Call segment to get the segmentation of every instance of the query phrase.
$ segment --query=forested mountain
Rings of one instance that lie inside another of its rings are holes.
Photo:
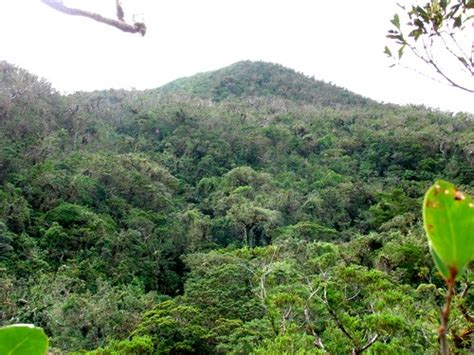
[[[288,99],[296,102],[327,106],[354,105],[362,106],[374,102],[366,98],[330,84],[315,80],[280,65],[262,62],[242,61],[216,71],[198,74],[192,77],[179,79],[161,87],[158,91],[164,94],[177,94],[195,96],[217,102],[224,100],[234,100],[238,98],[264,97]]]
[[[155,90],[135,91],[114,90],[61,96],[49,84],[22,69],[0,61],[0,324],[31,323],[43,327],[50,337],[53,351],[103,354],[232,353],[236,354],[375,353],[436,353],[436,332],[439,308],[443,301],[443,280],[435,270],[420,223],[422,195],[437,177],[451,180],[468,192],[474,192],[474,122],[471,114],[441,112],[424,107],[384,105],[332,85],[320,82],[278,65],[260,62],[239,62],[227,68],[178,80]],[[455,300],[450,338],[459,352],[468,351],[473,345],[472,305],[474,290],[469,289]],[[472,284],[472,272],[468,272],[458,287]]]

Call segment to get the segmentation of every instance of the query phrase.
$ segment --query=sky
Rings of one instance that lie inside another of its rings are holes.
[[[389,42],[385,37],[394,13],[400,10],[392,0],[162,0],[122,0],[127,20],[143,18],[148,28],[146,36],[126,33],[89,19],[62,14],[42,4],[40,0],[1,0],[0,5],[0,60],[6,60],[48,80],[60,92],[66,93],[114,88],[139,89],[154,88],[178,78],[221,68],[241,60],[258,60],[281,64],[312,77],[332,83],[381,102],[404,104],[419,104],[446,111],[464,111],[474,113],[474,95],[436,82],[413,71],[399,66],[390,69],[391,62],[382,51]],[[98,12],[111,17],[115,17],[115,0],[63,0],[67,5]],[[419,69],[423,65],[407,57],[406,65]]]

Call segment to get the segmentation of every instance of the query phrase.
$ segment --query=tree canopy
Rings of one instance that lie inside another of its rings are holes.
[[[0,279],[0,324],[27,323],[42,327],[50,339],[51,351],[99,354],[234,353],[429,353],[437,350],[438,306],[442,303],[444,280],[432,261],[422,225],[421,207],[424,192],[440,176],[453,182],[467,194],[474,192],[474,121],[469,113],[454,114],[416,106],[384,105],[269,62],[241,62],[224,69],[181,80],[155,90],[113,90],[61,95],[42,79],[5,62],[0,62]],[[472,265],[468,265],[456,289],[448,335],[449,345],[455,351],[469,351],[473,340],[473,312]]]

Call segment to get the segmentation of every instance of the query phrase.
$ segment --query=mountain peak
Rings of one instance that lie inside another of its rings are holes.
[[[309,104],[318,104],[326,106],[349,105],[364,105],[373,101],[342,88],[314,79],[278,64],[259,61],[247,61],[238,62],[219,70],[197,74],[193,76],[176,80],[160,88],[160,92],[167,94],[180,94],[209,99],[216,102],[231,99],[250,97],[276,97]]]

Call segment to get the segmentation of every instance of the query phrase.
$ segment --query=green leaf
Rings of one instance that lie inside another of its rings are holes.
[[[400,22],[399,15],[397,14],[395,14],[393,20],[392,18],[391,22],[397,29],[400,29]]]
[[[424,227],[427,234],[434,259],[440,272],[447,278],[454,275],[459,276],[463,271],[469,262],[474,259],[474,202],[470,197],[460,191],[452,184],[448,182],[440,180],[435,183],[427,192],[424,199],[423,210]]]
[[[466,67],[469,68],[470,65],[466,59],[462,57],[458,56],[458,60]]]
[[[430,247],[430,251],[431,253],[436,266],[444,278],[448,279],[450,275],[448,267],[447,267],[436,253],[432,247]]]
[[[424,22],[429,23],[430,21],[430,17],[426,11],[420,6],[417,6],[413,8],[412,12],[418,16],[419,16],[422,18]]]
[[[400,47],[398,51],[398,58],[401,59],[403,55],[405,47],[405,45],[404,45]]]
[[[35,327],[33,325],[23,324],[19,324],[0,328],[0,354],[5,355],[22,355],[26,354],[31,355],[42,355],[46,354],[48,343],[48,339],[44,332],[41,328]]]
[[[417,41],[421,35],[423,33],[418,29],[416,29],[411,32],[410,31],[409,37],[414,37],[415,41]]]
[[[400,29],[400,18],[397,13],[393,16],[393,20],[391,21],[396,28]]]
[[[387,35],[386,37],[391,39],[395,39],[399,41],[399,43],[404,44],[406,43],[402,35]]]
[[[456,16],[454,23],[454,28],[459,27],[459,29],[462,25],[462,17],[461,15],[457,17]]]
[[[392,53],[388,47],[389,46],[385,46],[384,51],[385,54],[387,54],[387,56],[392,57]]]
[[[448,4],[448,0],[441,0],[439,3],[440,7],[444,10],[442,11],[446,11],[447,6]]]
[[[426,31],[424,23],[419,19],[415,19],[413,22],[414,25],[417,26],[419,31],[421,32]]]

